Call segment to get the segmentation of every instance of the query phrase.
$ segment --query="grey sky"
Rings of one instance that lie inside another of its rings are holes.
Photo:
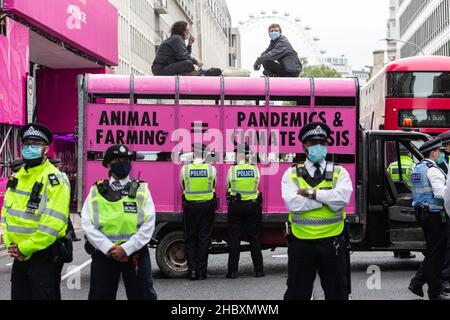
[[[386,37],[386,29],[389,10],[389,0],[383,0],[285,0],[226,0],[232,16],[234,26],[238,26],[239,20],[247,20],[250,13],[260,15],[261,9],[271,13],[274,8],[281,12],[277,15],[283,16],[283,12],[289,12],[292,18],[299,17],[303,20],[299,23],[304,26],[311,26],[310,37],[315,36],[320,37],[317,48],[327,50],[326,56],[339,56],[344,53],[349,59],[349,63],[356,69],[360,69],[367,65],[372,65],[372,52],[377,49],[385,49],[385,43],[378,40]],[[265,31],[271,20],[265,20],[250,28],[243,36],[244,43],[242,47],[244,68],[251,68],[255,59],[269,43],[269,39]],[[287,27],[285,33],[301,56],[308,52],[314,52],[303,48],[302,33],[297,33],[293,27]],[[278,21],[283,25],[284,21]]]

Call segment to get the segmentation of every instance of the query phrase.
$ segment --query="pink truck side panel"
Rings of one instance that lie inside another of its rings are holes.
[[[354,79],[324,79],[318,78],[314,79],[315,85],[315,96],[349,97],[355,97],[357,94]]]
[[[0,123],[4,123],[18,125],[22,125],[25,120],[25,109],[24,104],[26,100],[26,79],[28,70],[29,50],[29,33],[28,28],[8,18],[7,21],[7,36],[5,37],[0,35]]]
[[[62,0],[5,0],[4,9],[25,20],[34,26],[43,31],[56,38],[64,41],[83,52],[87,52],[101,61],[108,65],[118,65],[118,18],[117,9],[106,0],[84,1]]]
[[[222,78],[193,77],[135,77],[133,86],[128,76],[88,75],[88,94],[129,95],[132,87],[135,94],[166,96],[171,99],[178,94],[189,101],[189,96],[240,96],[249,96],[249,101],[255,98],[284,96],[291,98],[311,96],[311,106],[247,105],[196,105],[194,101],[192,105],[86,104],[84,112],[84,170],[83,175],[84,197],[94,182],[107,177],[107,170],[101,166],[101,161],[87,160],[87,151],[103,152],[112,144],[125,143],[134,151],[151,153],[170,152],[183,141],[184,152],[190,152],[190,146],[200,136],[202,142],[217,152],[234,152],[234,142],[246,141],[254,148],[256,144],[251,135],[257,132],[267,137],[276,134],[267,152],[284,153],[304,153],[299,134],[300,129],[306,124],[315,121],[326,122],[333,131],[328,153],[338,156],[355,156],[355,161],[343,164],[355,185],[357,142],[357,107],[353,105],[343,107],[315,106],[313,97],[353,97],[356,104],[357,89],[354,79],[314,79],[314,83],[309,79]],[[182,189],[180,182],[181,165],[168,162],[135,162],[131,176],[149,182],[157,212],[181,212]],[[263,212],[268,213],[287,213],[281,194],[281,181],[283,175],[293,164],[280,162],[277,170],[261,178],[260,190],[263,194]],[[216,190],[219,201],[219,213],[226,213],[225,195],[227,190],[226,177],[231,163],[215,163],[218,175]],[[355,195],[346,209],[348,214],[355,214]],[[261,170],[274,164],[258,164]],[[177,139],[174,132],[183,137]],[[185,129],[181,134],[177,129]]]

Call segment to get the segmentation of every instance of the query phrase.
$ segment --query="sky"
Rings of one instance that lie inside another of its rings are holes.
[[[298,16],[301,20],[299,24],[287,22],[282,20],[265,19],[253,24],[248,24],[242,33],[242,52],[243,68],[251,69],[255,60],[268,45],[270,41],[267,34],[267,28],[272,22],[279,22],[284,28],[283,32],[289,39],[300,56],[310,56],[310,61],[321,55],[313,53],[326,50],[325,56],[335,56],[339,57],[344,54],[349,60],[349,64],[356,70],[373,65],[373,50],[385,49],[386,43],[378,40],[386,37],[389,12],[389,0],[256,0],[226,0],[232,17],[233,26],[239,26],[240,20],[249,21],[249,14],[260,16],[263,9],[271,16],[274,9],[278,10],[278,16],[284,17],[284,12],[290,12],[290,22]],[[320,37],[318,42],[310,41],[314,37]],[[305,30],[306,26],[312,27],[310,31]]]

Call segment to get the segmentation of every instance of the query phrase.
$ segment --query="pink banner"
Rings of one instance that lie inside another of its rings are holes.
[[[263,141],[270,142],[270,149],[276,149],[281,153],[294,153],[303,152],[300,134],[301,127],[311,122],[326,122],[332,130],[329,152],[336,154],[356,154],[356,113],[354,108],[319,108],[311,109],[307,107],[271,107],[268,111],[266,108],[246,106],[245,108],[229,106],[223,108],[224,116],[222,121],[220,108],[207,106],[185,106],[175,107],[171,106],[127,105],[88,105],[86,117],[88,141],[91,150],[105,150],[111,145],[119,143],[126,144],[138,151],[148,151],[171,152],[176,143],[184,141],[180,139],[173,139],[174,129],[183,129],[190,134],[192,142],[196,133],[201,135],[204,142],[226,147],[232,145],[236,142],[241,143],[243,139],[251,145],[262,145]],[[217,135],[222,135],[223,141],[218,141]]]
[[[118,18],[117,9],[106,0],[5,0],[4,10],[9,11],[32,24],[39,29],[58,39],[66,42],[77,49],[90,54],[108,65],[118,65]]]
[[[7,17],[7,36],[0,36],[0,123],[4,123],[18,125],[22,125],[25,120],[25,110],[24,106],[26,99],[26,79],[29,66],[29,30],[24,26]]]
[[[186,106],[116,105],[88,104],[85,115],[87,131],[85,135],[86,151],[104,152],[112,144],[125,144],[135,151],[154,153],[171,152],[178,143],[185,142],[190,152],[190,145],[199,136],[204,144],[216,147],[215,152],[227,151],[231,153],[234,149],[234,144],[244,132],[244,139],[252,146],[254,142],[249,133],[257,132],[273,138],[269,151],[282,154],[304,153],[299,134],[300,129],[306,124],[312,122],[326,122],[331,128],[333,132],[328,153],[347,159],[343,165],[349,172],[354,184],[356,176],[356,108],[333,108],[285,107],[273,106],[269,108],[248,106],[228,106],[221,108],[214,106]],[[158,212],[181,212],[181,187],[179,178],[181,165],[171,163],[169,158],[160,159],[158,154],[158,160],[136,162],[133,167],[132,176],[149,182]],[[293,163],[289,160],[281,160],[286,162],[261,164],[260,168],[275,165],[276,170],[270,174],[264,175],[261,181],[261,189],[264,195],[263,210],[267,213],[286,213],[281,193],[281,180],[284,173]],[[101,161],[85,161],[84,170],[84,195],[90,187],[96,180],[107,178],[108,171],[101,166]],[[215,163],[218,173],[217,190],[220,206],[219,212],[226,212],[225,196],[226,192],[225,181],[230,163]],[[355,195],[346,210],[350,215],[355,212]],[[232,147],[222,151],[218,146]],[[354,160],[348,160],[348,156]]]

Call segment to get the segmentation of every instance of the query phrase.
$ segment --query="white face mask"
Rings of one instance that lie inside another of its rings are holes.
[[[185,35],[185,40],[189,40],[191,37],[191,33],[190,32]]]

